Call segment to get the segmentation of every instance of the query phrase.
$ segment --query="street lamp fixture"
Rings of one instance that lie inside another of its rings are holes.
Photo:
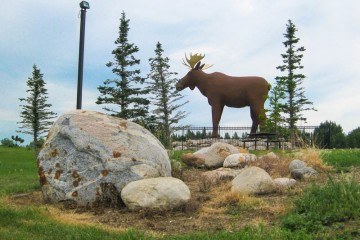
[[[88,2],[84,1],[80,2],[80,8],[83,9],[90,9],[90,6]]]

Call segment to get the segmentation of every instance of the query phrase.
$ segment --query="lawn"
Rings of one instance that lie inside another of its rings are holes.
[[[0,195],[15,193],[26,192],[39,188],[37,170],[36,162],[33,151],[25,148],[9,148],[0,146]]]
[[[350,172],[346,177],[340,173],[332,172],[328,174],[336,176],[337,181],[330,177],[326,184],[319,185],[311,183],[301,191],[295,191],[291,193],[283,193],[275,198],[281,198],[288,197],[293,203],[292,208],[287,210],[281,215],[277,216],[271,224],[258,223],[239,228],[236,224],[239,218],[253,210],[261,214],[262,209],[254,209],[259,206],[264,209],[264,197],[254,204],[244,208],[244,203],[238,203],[228,205],[228,218],[235,220],[233,229],[213,231],[199,231],[187,232],[182,234],[176,233],[164,235],[160,233],[145,231],[141,228],[118,228],[110,225],[106,226],[92,222],[88,224],[67,218],[60,218],[54,214],[53,209],[57,209],[57,215],[78,214],[71,211],[49,205],[45,205],[41,201],[33,200],[26,203],[19,204],[15,197],[21,193],[39,193],[39,188],[35,158],[32,151],[22,148],[10,148],[0,147],[0,239],[134,239],[280,239],[353,239],[360,238],[359,226],[360,222],[359,202],[360,194],[360,187],[359,180],[352,177]],[[355,172],[359,173],[360,159],[360,150],[325,150],[321,156],[327,163],[336,167],[346,167]],[[179,161],[181,152],[175,152],[174,158]],[[85,213],[79,213],[78,216],[85,218]],[[188,174],[200,174],[194,170]],[[170,217],[177,212],[166,215]],[[148,221],[145,216],[143,221]]]
[[[339,170],[344,170],[348,171],[350,167],[360,167],[360,149],[335,149],[331,150],[323,150],[322,153],[322,159],[327,163],[335,167]]]

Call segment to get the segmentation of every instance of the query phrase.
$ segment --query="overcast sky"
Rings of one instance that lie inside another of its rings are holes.
[[[287,21],[291,19],[298,29],[297,35],[300,39],[299,45],[306,48],[303,60],[305,78],[304,85],[307,98],[313,102],[318,111],[304,113],[308,120],[306,125],[317,125],[327,120],[332,120],[341,125],[346,133],[360,125],[360,76],[360,1],[312,0],[233,0],[215,1],[141,0],[127,1],[115,0],[99,1],[89,0],[90,8],[87,13],[86,27],[83,101],[83,109],[103,111],[101,106],[94,104],[99,94],[97,88],[105,79],[115,77],[105,64],[113,59],[111,52],[115,47],[114,42],[118,35],[119,19],[123,10],[130,21],[129,41],[137,45],[140,50],[136,56],[141,60],[141,70],[144,77],[149,71],[148,58],[153,57],[156,41],[163,43],[164,55],[169,57],[172,70],[178,72],[180,78],[187,73],[187,68],[180,64],[185,52],[198,52],[207,54],[204,62],[215,65],[205,72],[217,71],[236,76],[255,75],[265,77],[272,85],[276,76],[281,73],[275,67],[283,63],[280,54],[285,52],[283,44]],[[0,139],[14,135],[19,126],[19,98],[26,96],[26,79],[31,76],[32,65],[36,64],[44,75],[49,94],[49,101],[53,106],[52,110],[60,114],[76,108],[77,70],[80,22],[79,13],[79,1],[69,0],[2,0],[0,19],[0,96]],[[195,126],[211,126],[211,110],[206,98],[196,89],[192,91],[187,89],[182,92],[190,102],[184,108],[190,115],[180,124],[189,124]],[[248,108],[240,109],[225,108],[220,126],[249,126],[251,122]]]

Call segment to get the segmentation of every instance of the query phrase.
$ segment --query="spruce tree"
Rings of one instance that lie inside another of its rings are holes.
[[[285,121],[289,126],[291,142],[295,143],[296,125],[299,120],[307,120],[303,116],[303,111],[308,110],[316,110],[312,106],[313,103],[305,97],[305,89],[301,86],[306,76],[298,71],[304,68],[301,63],[305,49],[303,46],[299,47],[296,46],[300,39],[295,36],[297,29],[290,19],[286,27],[286,33],[284,34],[285,40],[283,43],[286,49],[286,53],[282,54],[283,64],[277,67],[285,75],[276,77],[276,83],[280,90],[285,92],[285,101],[281,105],[281,110],[285,115]]]
[[[132,43],[129,43],[128,37],[129,27],[129,19],[127,19],[124,11],[120,19],[119,36],[115,41],[116,47],[112,52],[114,56],[114,60],[107,63],[106,66],[112,68],[112,72],[120,78],[114,79],[108,79],[103,82],[104,85],[98,87],[100,94],[97,100],[96,104],[113,104],[119,106],[119,109],[112,109],[108,107],[104,107],[105,110],[112,113],[112,115],[126,119],[135,120],[135,121],[147,116],[149,100],[142,96],[149,92],[139,87],[144,81],[140,76],[140,70],[135,67],[140,64],[140,60],[133,55],[139,51],[138,47]]]
[[[148,89],[152,95],[151,99],[155,108],[153,112],[155,114],[157,125],[157,130],[161,132],[161,136],[162,141],[166,147],[171,147],[171,134],[173,126],[186,116],[185,112],[178,109],[188,102],[177,103],[184,97],[176,90],[175,85],[178,80],[174,77],[177,73],[170,71],[169,58],[163,56],[163,51],[161,43],[159,41],[156,45],[155,53],[155,57],[149,59],[150,69],[151,67],[150,73],[148,76],[149,80],[148,82],[149,86]]]
[[[21,124],[19,132],[32,135],[34,143],[38,143],[39,138],[42,134],[46,133],[53,122],[50,120],[56,116],[56,114],[48,109],[53,105],[47,103],[47,90],[45,87],[45,82],[43,79],[43,75],[37,67],[36,65],[33,65],[32,77],[28,78],[27,83],[29,96],[25,98],[18,99],[25,104],[21,105],[22,109],[20,116],[22,119],[22,121],[18,123]],[[34,144],[35,155],[37,156],[40,147],[36,144]]]
[[[269,109],[266,110],[268,116],[266,120],[266,127],[267,131],[273,132],[276,133],[282,133],[281,129],[283,128],[281,127],[284,123],[284,119],[282,115],[282,102],[285,98],[285,94],[284,89],[282,89],[280,85],[276,85],[270,90],[269,97]]]

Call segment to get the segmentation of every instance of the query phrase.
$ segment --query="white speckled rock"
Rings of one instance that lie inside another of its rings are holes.
[[[176,178],[168,177],[162,177],[160,178],[150,178],[132,182],[127,185],[122,189],[121,193],[121,197],[126,206],[131,210],[149,209],[158,210],[168,210],[179,207],[184,204],[188,202],[191,196],[190,191],[186,184],[180,180]]]
[[[104,186],[108,186],[116,196],[120,198],[120,192],[123,187],[130,182],[137,180],[162,176],[171,176],[171,167],[169,158],[166,151],[159,141],[148,131],[139,125],[129,121],[92,111],[77,110],[65,114],[59,117],[50,130],[48,137],[38,157],[39,165],[39,172],[43,195],[46,200],[52,202],[65,201],[69,200],[79,205],[86,205],[101,201],[105,191]]]
[[[239,153],[239,150],[235,147],[229,144],[221,142],[217,142],[208,147],[206,147],[199,150],[194,153],[190,153],[182,156],[182,159],[186,164],[200,167],[203,166],[211,168],[216,167],[221,167],[226,157],[232,154]]]
[[[296,180],[295,179],[285,178],[276,178],[275,180],[274,178],[274,183],[280,188],[288,188],[294,186],[296,184]]]
[[[227,168],[238,167],[244,167],[249,162],[253,162],[257,160],[257,159],[256,155],[248,153],[239,153],[235,154],[232,154],[226,157],[223,164],[223,167]]]
[[[231,191],[236,192],[242,194],[263,194],[273,192],[275,189],[275,184],[269,174],[264,170],[258,167],[250,167],[244,169],[238,176],[233,179]]]

